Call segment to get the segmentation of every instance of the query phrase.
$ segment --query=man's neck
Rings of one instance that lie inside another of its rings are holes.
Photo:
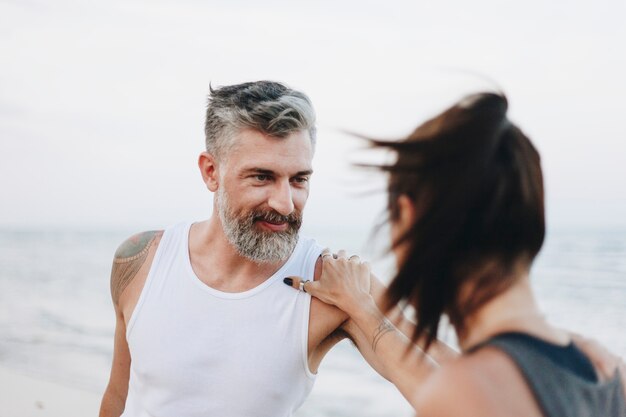
[[[219,218],[212,216],[209,220],[193,224],[189,236],[189,254],[192,267],[199,279],[212,288],[226,292],[242,292],[254,288],[272,276],[286,261],[266,263],[258,263],[242,256],[228,240],[224,232]]]

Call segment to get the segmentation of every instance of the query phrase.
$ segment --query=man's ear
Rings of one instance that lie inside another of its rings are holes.
[[[200,169],[202,177],[208,189],[212,192],[216,192],[218,188],[219,183],[218,166],[215,156],[207,152],[202,152],[199,156],[198,161],[198,165]]]

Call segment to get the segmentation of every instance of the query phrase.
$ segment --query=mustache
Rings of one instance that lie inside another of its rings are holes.
[[[299,211],[295,211],[288,215],[283,215],[273,210],[267,211],[255,211],[252,215],[252,221],[267,221],[273,223],[287,223],[295,225],[300,225],[302,221],[302,213]]]

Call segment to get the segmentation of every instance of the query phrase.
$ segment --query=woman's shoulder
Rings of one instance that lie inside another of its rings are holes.
[[[597,341],[579,334],[571,333],[571,337],[573,342],[587,357],[592,363],[601,381],[605,381],[615,377],[616,372],[620,374],[621,380],[624,387],[624,394],[626,398],[626,364],[621,357],[611,352]]]
[[[422,388],[417,396],[417,407],[418,415],[429,417],[443,417],[447,416],[482,417],[506,415],[511,416],[541,416],[532,394],[515,364],[505,353],[495,348],[486,347],[473,353],[464,355],[437,370]]]

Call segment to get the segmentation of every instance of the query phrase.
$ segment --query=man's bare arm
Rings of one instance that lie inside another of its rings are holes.
[[[120,295],[136,275],[148,256],[150,248],[156,239],[160,238],[162,231],[148,231],[133,236],[120,245],[116,252],[114,257],[111,275],[111,293],[114,304],[118,304]]]
[[[126,319],[123,311],[129,307],[122,302],[124,292],[138,275],[147,275],[148,265],[146,261],[154,255],[155,247],[162,234],[162,231],[152,231],[138,234],[128,239],[118,248],[114,257],[110,283],[111,293],[116,315],[116,321],[113,360],[109,382],[102,399],[99,417],[118,417],[123,413],[127,396],[131,359],[126,337]]]
[[[130,355],[127,344],[125,334],[126,327],[123,318],[121,314],[117,314],[114,344],[114,351],[110,377],[107,387],[102,398],[99,415],[101,417],[119,417],[124,411],[128,390],[128,384],[130,372]]]

